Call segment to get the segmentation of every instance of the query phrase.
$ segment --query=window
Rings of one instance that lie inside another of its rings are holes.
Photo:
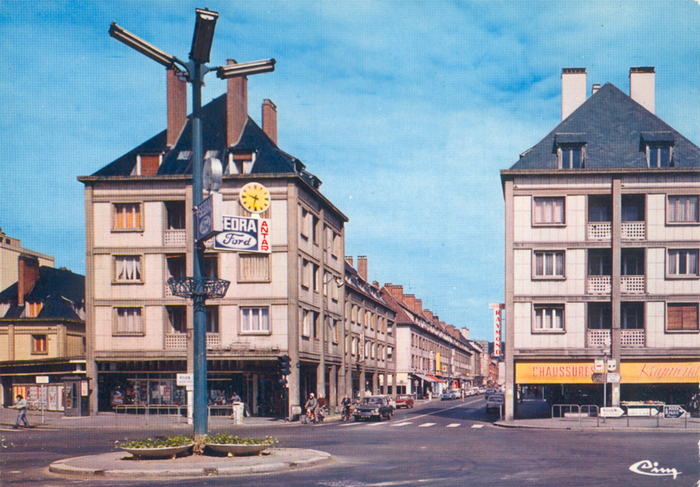
[[[312,264],[311,270],[312,274],[311,279],[312,279],[313,291],[315,292],[319,292],[320,290],[320,281],[319,283],[320,275],[320,271],[319,273],[320,266],[316,264]]]
[[[357,356],[358,352],[358,339],[356,338],[352,338],[351,345],[351,352],[352,356]]]
[[[623,329],[644,329],[643,309],[644,311],[643,303],[623,303],[621,306],[621,320],[620,327]]]
[[[387,347],[386,352],[386,358],[388,361],[392,361],[393,359],[393,347]]]
[[[534,273],[536,277],[544,278],[549,277],[564,277],[564,251],[558,251],[556,252],[535,252],[535,271]]]
[[[648,167],[653,168],[657,168],[672,167],[672,147],[669,145],[648,144],[646,148]]]
[[[621,256],[621,275],[626,276],[640,276],[644,275],[644,249],[622,249]]]
[[[667,221],[670,223],[698,223],[698,196],[668,196],[667,209]]]
[[[607,250],[590,250],[588,257],[588,276],[610,276],[612,269],[612,258],[611,251]]]
[[[185,201],[164,201],[167,217],[167,230],[182,230],[186,228],[186,216]]]
[[[584,153],[583,146],[579,145],[565,145],[559,147],[560,168],[565,169],[579,169],[584,167]]]
[[[301,308],[300,315],[302,326],[302,336],[308,338],[311,336],[311,330],[312,326],[311,322],[312,316],[310,311]]]
[[[612,218],[612,199],[608,196],[590,196],[588,202],[588,212],[589,222],[610,222]]]
[[[241,307],[241,332],[270,332],[269,313],[269,309],[266,307],[255,308],[251,307]]]
[[[116,308],[116,327],[115,334],[130,335],[143,335],[143,325],[141,308]]]
[[[535,313],[535,318],[534,331],[563,331],[564,327],[564,318],[563,320],[564,309],[563,305],[535,305],[534,309]]]
[[[313,312],[311,313],[312,317],[312,324],[313,338],[318,338],[319,336],[319,324],[320,314],[317,312]]]
[[[698,276],[698,252],[697,248],[692,250],[668,250],[668,276],[693,277]]]
[[[311,232],[311,216],[308,210],[301,208],[300,223],[301,235],[304,240],[308,240],[309,236]]]
[[[48,353],[47,344],[47,335],[32,335],[32,353],[37,354],[44,354]]]
[[[332,343],[337,344],[339,343],[339,325],[338,327],[339,322],[337,320],[333,320],[332,319],[331,324],[332,330],[331,328]]]
[[[43,303],[39,301],[35,302],[26,302],[25,309],[25,317],[32,318],[38,317],[41,310],[43,306]]]
[[[315,245],[320,245],[320,240],[321,236],[320,231],[319,219],[316,215],[312,215],[311,224],[312,240]]]
[[[115,282],[142,282],[141,256],[114,256],[115,270]]]
[[[604,304],[590,303],[588,306],[588,329],[612,329],[612,313],[610,304]]]
[[[218,254],[210,254],[205,256],[204,267],[204,276],[209,277],[218,278],[219,274],[218,273]]]
[[[310,288],[312,278],[311,273],[311,264],[308,260],[301,258],[301,286],[307,290]]]
[[[168,321],[170,326],[171,333],[187,333],[187,319],[186,306],[167,306],[166,308],[168,317]]]
[[[268,254],[239,254],[239,274],[238,278],[239,282],[270,282],[270,262]]]
[[[685,304],[669,303],[667,306],[667,331],[698,331],[698,304]]]
[[[215,334],[219,333],[219,310],[218,306],[206,306],[207,328],[206,333],[211,333]]]
[[[117,230],[139,230],[142,228],[141,217],[141,207],[140,203],[127,203],[123,204],[114,204],[114,213],[113,228]]]
[[[623,222],[631,222],[644,221],[645,213],[644,209],[645,207],[645,200],[644,195],[622,195],[622,199],[621,218]]]
[[[534,198],[534,224],[564,224],[564,197],[556,197],[554,198]]]

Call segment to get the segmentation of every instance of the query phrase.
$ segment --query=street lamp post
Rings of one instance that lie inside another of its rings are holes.
[[[218,13],[203,9],[196,9],[196,21],[189,61],[185,62],[164,52],[122,28],[113,22],[110,27],[109,35],[169,69],[176,69],[176,64],[184,68],[185,79],[192,84],[193,111],[192,116],[193,142],[193,215],[203,199],[203,158],[201,116],[201,93],[204,77],[209,71],[216,71],[217,77],[224,79],[274,71],[275,59],[211,68],[207,67]],[[207,298],[224,297],[230,282],[203,276],[204,262],[204,241],[199,239],[196,220],[194,223],[193,278],[171,278],[168,283],[174,295],[193,299],[194,319],[193,349],[194,353],[194,403],[193,412],[194,436],[200,439],[208,434],[207,402],[206,315],[205,303]]]

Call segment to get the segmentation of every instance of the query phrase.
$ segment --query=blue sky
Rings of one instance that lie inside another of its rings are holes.
[[[243,62],[276,57],[276,72],[252,77],[249,82],[249,114],[260,124],[261,103],[267,97],[278,106],[279,147],[303,161],[324,183],[321,190],[350,220],[346,228],[346,255],[368,255],[370,282],[402,284],[445,322],[470,328],[472,338],[493,340],[492,312],[487,305],[504,300],[504,207],[499,175],[560,122],[560,74],[563,67],[587,67],[589,85],[610,82],[628,94],[630,66],[656,67],[656,114],[695,143],[700,143],[700,44],[697,40],[700,6],[693,0],[637,1],[378,1],[127,1],[0,1],[0,106],[4,115],[0,119],[0,227],[10,237],[21,239],[24,247],[55,256],[57,265],[85,273],[84,190],[76,177],[91,174],[166,127],[164,68],[109,37],[108,30],[112,20],[172,55],[188,57],[197,7],[219,12],[210,65],[224,64],[228,57]],[[225,92],[226,84],[210,74],[203,93],[204,103]]]

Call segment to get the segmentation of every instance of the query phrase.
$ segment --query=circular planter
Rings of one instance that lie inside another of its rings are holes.
[[[221,453],[225,453],[229,456],[259,455],[266,449],[270,448],[270,444],[225,444],[205,443],[206,446],[212,450]]]
[[[195,443],[174,447],[146,448],[129,448],[119,447],[132,455],[137,459],[146,458],[174,458],[178,455],[182,454],[191,450]]]

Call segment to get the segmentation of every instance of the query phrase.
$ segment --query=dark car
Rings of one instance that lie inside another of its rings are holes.
[[[505,404],[505,399],[503,394],[499,393],[494,393],[487,397],[486,404],[486,412],[488,413],[494,411],[501,411]]]
[[[401,407],[410,408],[414,408],[414,400],[412,396],[407,394],[403,394],[401,395],[397,395],[395,399],[396,409],[403,408]]]
[[[363,399],[361,403],[357,406],[355,408],[353,413],[355,422],[364,419],[376,418],[380,421],[384,419],[391,419],[393,412],[393,407],[386,396],[372,396]]]

